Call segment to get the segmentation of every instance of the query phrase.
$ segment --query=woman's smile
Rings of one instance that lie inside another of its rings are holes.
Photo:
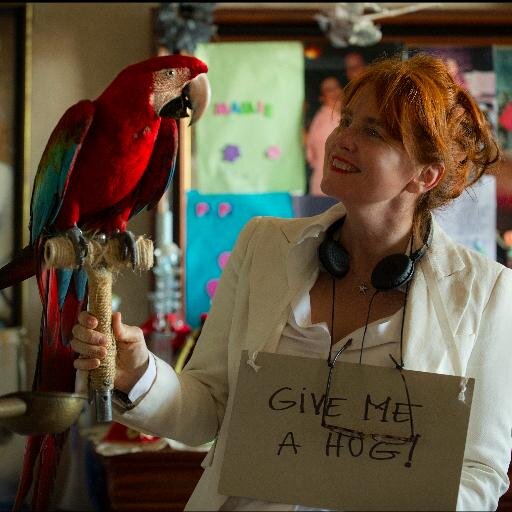
[[[343,158],[338,156],[334,155],[332,159],[331,170],[341,174],[360,173],[361,171],[351,163]]]

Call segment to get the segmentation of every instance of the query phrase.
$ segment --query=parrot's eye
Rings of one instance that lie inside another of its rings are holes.
[[[169,76],[173,76],[175,75],[175,71],[172,69],[170,69],[166,71],[166,75]]]

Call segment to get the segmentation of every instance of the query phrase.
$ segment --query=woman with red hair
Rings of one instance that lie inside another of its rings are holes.
[[[126,395],[124,407],[120,402],[116,420],[141,430],[194,445],[217,439],[204,463],[205,471],[186,508],[200,510],[297,510],[297,504],[275,504],[261,499],[219,495],[218,482],[225,451],[242,350],[251,354],[247,363],[257,369],[259,351],[326,359],[330,367],[343,350],[342,361],[475,378],[475,386],[456,505],[458,510],[494,510],[509,484],[507,476],[512,444],[512,270],[452,241],[435,221],[431,210],[446,205],[478,180],[501,155],[483,114],[468,92],[454,81],[442,59],[418,54],[410,59],[390,58],[372,64],[346,86],[340,122],[327,139],[321,187],[324,193],[339,199],[339,203],[320,215],[308,218],[284,219],[259,217],[251,220],[241,233],[222,276],[211,309],[190,361],[179,374],[148,351],[140,329],[123,325],[117,313],[113,322],[119,357],[115,387]],[[101,335],[92,330],[97,321],[84,311],[76,328],[72,347],[84,357],[76,361],[77,370],[96,368],[105,353]],[[410,510],[423,507],[411,496]]]

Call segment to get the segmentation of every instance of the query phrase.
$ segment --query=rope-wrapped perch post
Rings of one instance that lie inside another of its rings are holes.
[[[130,268],[134,271],[148,271],[153,265],[153,244],[151,240],[141,236],[136,241],[136,261],[133,267],[129,259],[123,258],[119,238],[107,238],[103,242],[98,236],[88,240],[88,253],[84,263],[84,268],[88,276],[89,295],[88,311],[98,319],[98,325],[96,330],[107,337],[107,355],[102,361],[98,368],[90,371],[89,378],[89,390],[95,402],[96,418],[99,423],[112,422],[112,391],[114,387],[116,360],[116,344],[112,330],[112,293],[113,275],[126,268]],[[44,257],[46,267],[77,269],[74,246],[70,239],[65,236],[57,236],[48,239],[45,244]]]

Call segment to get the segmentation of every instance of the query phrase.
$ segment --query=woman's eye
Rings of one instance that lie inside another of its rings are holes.
[[[374,137],[378,137],[380,138],[381,136],[377,129],[370,127],[369,126],[366,130],[366,132],[369,136]]]

